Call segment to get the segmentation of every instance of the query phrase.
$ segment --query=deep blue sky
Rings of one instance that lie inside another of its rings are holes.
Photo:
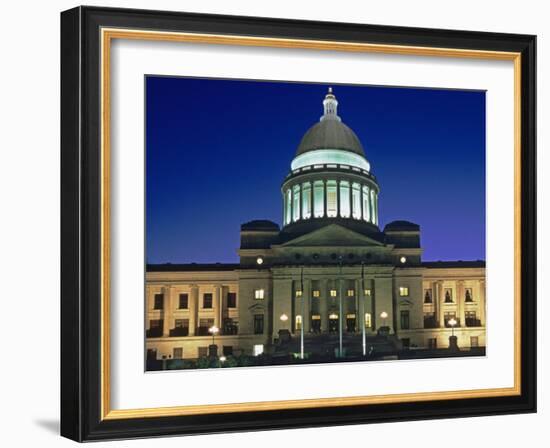
[[[282,202],[280,187],[302,136],[322,115],[322,100],[329,84],[315,84],[156,77],[148,76],[146,80],[146,245],[148,263],[237,262],[240,224],[255,219],[269,219],[280,224],[282,220]],[[380,227],[393,220],[404,219],[421,225],[421,243],[424,249],[423,260],[458,260],[485,259],[485,92],[475,91],[331,85],[339,102],[338,112],[344,122],[354,130],[360,139],[381,189],[379,200]]]

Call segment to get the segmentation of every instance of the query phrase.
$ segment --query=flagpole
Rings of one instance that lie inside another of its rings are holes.
[[[301,326],[300,324],[301,331],[300,335],[301,339],[301,350],[300,355],[301,359],[304,359],[304,325],[305,321],[304,310],[304,293],[303,272],[303,265],[301,268]]]

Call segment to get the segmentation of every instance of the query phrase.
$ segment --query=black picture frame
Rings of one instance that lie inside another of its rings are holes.
[[[372,25],[321,22],[92,7],[78,7],[61,13],[61,346],[61,435],[77,441],[150,437],[157,436],[306,427],[536,412],[536,405],[536,62],[536,36],[526,35],[412,28]],[[521,53],[521,273],[521,395],[513,396],[279,410],[101,420],[101,263],[100,106],[101,89],[100,50],[100,31],[103,27],[314,40],[321,40],[511,52]]]

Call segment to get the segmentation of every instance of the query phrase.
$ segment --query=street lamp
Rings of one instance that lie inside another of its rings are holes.
[[[386,325],[386,320],[388,317],[388,313],[386,311],[382,311],[384,312],[381,312],[380,317],[383,319],[384,323],[384,328]]]
[[[280,319],[283,323],[284,322],[288,321],[288,315],[284,313],[282,315],[281,313]]]
[[[208,329],[209,333],[211,333],[213,338],[212,343],[212,345],[215,345],[215,336],[218,332],[219,334],[219,328],[216,326],[214,325]]]
[[[226,361],[226,357],[222,355],[219,359],[222,363]]]
[[[448,325],[450,325],[452,329],[452,337],[454,337],[454,329],[457,324],[457,320],[455,318],[451,318],[448,322]]]

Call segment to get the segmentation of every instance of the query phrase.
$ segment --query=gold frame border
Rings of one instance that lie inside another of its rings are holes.
[[[101,283],[101,381],[101,420],[194,415],[217,413],[314,408],[336,406],[413,402],[440,400],[512,396],[521,394],[521,300],[521,249],[520,245],[521,227],[521,53],[447,48],[293,39],[150,31],[127,29],[101,28],[101,211]],[[112,39],[122,39],[265,47],[305,49],[328,51],[363,52],[420,56],[449,57],[514,61],[514,278],[515,282],[514,295],[515,320],[514,333],[514,387],[504,388],[414,393],[328,398],[237,403],[208,405],[198,405],[116,410],[110,407],[110,254],[110,51]]]

